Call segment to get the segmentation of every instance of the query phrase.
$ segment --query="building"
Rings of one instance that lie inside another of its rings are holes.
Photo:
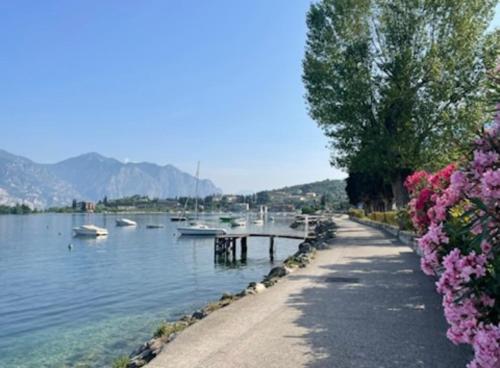
[[[94,212],[96,208],[96,204],[92,202],[89,202],[83,201],[79,203],[79,208],[80,206],[81,211],[86,212]]]
[[[230,210],[236,212],[245,212],[249,211],[249,204],[247,203],[234,203],[230,206]]]

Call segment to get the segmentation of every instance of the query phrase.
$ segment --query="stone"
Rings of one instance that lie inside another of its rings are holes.
[[[316,249],[308,242],[304,242],[300,244],[299,245],[299,253],[305,254],[306,253],[310,253],[314,251]]]
[[[221,296],[220,301],[223,301],[229,299],[233,299],[234,297],[234,295],[230,293],[223,293],[222,298]]]
[[[200,311],[196,311],[192,314],[192,318],[198,320],[200,320],[206,317],[207,315],[206,311],[202,310],[198,310]]]
[[[266,278],[267,279],[271,279],[277,277],[283,277],[287,275],[287,271],[285,267],[283,266],[278,266],[273,268],[272,268]]]
[[[254,291],[257,293],[261,293],[261,292],[265,291],[266,287],[263,283],[256,283],[255,288],[254,286]]]

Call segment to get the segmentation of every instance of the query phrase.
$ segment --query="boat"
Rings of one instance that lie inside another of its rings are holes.
[[[236,219],[236,217],[234,216],[223,216],[219,217],[219,218],[221,222],[225,222],[229,223]]]
[[[228,232],[222,228],[211,227],[205,224],[198,222],[198,194],[199,174],[200,162],[198,162],[197,167],[196,175],[195,192],[195,217],[196,221],[191,223],[189,226],[178,227],[177,229],[181,235],[198,236],[214,236],[226,234]]]
[[[242,227],[246,226],[246,220],[242,218],[236,218],[231,221],[231,226],[234,227]]]
[[[100,228],[94,225],[81,225],[83,226],[73,228],[74,234],[76,236],[91,236],[95,237],[102,236],[106,236],[108,235],[108,231],[104,228]]]
[[[175,222],[180,222],[187,221],[187,218],[184,216],[171,216],[170,219],[170,221]]]
[[[123,218],[116,220],[116,225],[119,226],[137,226],[137,224],[136,222],[129,219]]]
[[[227,233],[226,229],[220,228],[210,227],[204,224],[193,224],[185,227],[178,227],[177,231],[178,230],[181,235],[194,236],[192,235],[199,236],[212,236],[223,235]]]
[[[146,228],[151,229],[165,228],[164,227],[164,225],[160,224],[150,224],[146,225]]]
[[[253,224],[258,225],[263,225],[264,223],[263,219],[259,219],[261,218],[257,219],[256,219],[252,221]]]

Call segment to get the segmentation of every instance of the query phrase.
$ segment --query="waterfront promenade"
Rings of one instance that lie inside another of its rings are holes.
[[[440,368],[464,368],[470,357],[467,348],[452,345],[445,337],[446,325],[440,305],[441,300],[434,290],[434,281],[420,272],[418,256],[407,247],[379,231],[342,218],[336,220],[339,226],[338,234],[331,249],[318,252],[316,259],[307,268],[296,271],[271,288],[258,295],[246,297],[212,314],[184,331],[149,364],[148,368],[270,368],[277,367],[342,368],[346,367],[367,368],[425,367]]]

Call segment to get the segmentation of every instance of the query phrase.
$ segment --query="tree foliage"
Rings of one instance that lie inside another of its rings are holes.
[[[303,65],[303,77],[310,114],[331,140],[333,164],[350,172],[375,173],[393,184],[393,194],[401,201],[403,173],[419,168],[432,169],[461,155],[463,144],[485,120],[485,71],[493,66],[500,41],[500,32],[485,33],[491,19],[496,2],[492,0],[391,0],[323,0],[311,5],[307,18],[308,31],[306,49]]]

